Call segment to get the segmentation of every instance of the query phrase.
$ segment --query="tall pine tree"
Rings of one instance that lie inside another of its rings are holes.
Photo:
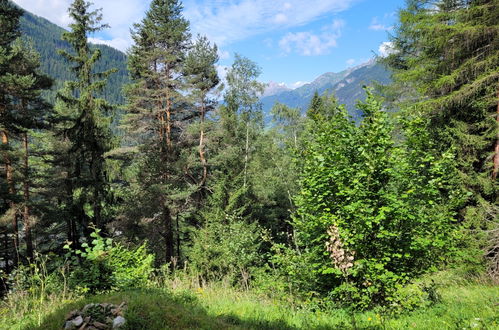
[[[189,23],[182,15],[182,6],[179,0],[153,0],[145,17],[139,24],[135,24],[131,35],[135,43],[129,53],[129,69],[133,83],[126,87],[127,109],[124,125],[134,139],[128,143],[137,148],[141,159],[137,162],[138,171],[137,184],[134,196],[144,205],[140,213],[136,215],[136,210],[129,210],[129,219],[138,223],[144,219],[149,219],[150,237],[156,244],[158,254],[165,263],[180,255],[180,245],[179,214],[190,191],[196,183],[187,175],[188,171],[183,167],[181,154],[183,147],[182,133],[187,122],[192,121],[196,115],[192,108],[188,106],[186,98],[182,91],[185,87],[183,68],[185,58],[190,47]]]

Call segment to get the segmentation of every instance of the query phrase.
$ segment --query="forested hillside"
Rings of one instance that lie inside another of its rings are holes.
[[[73,79],[74,75],[64,58],[54,51],[58,49],[69,49],[69,44],[60,38],[65,29],[63,29],[45,19],[24,11],[22,18],[20,20],[20,28],[25,38],[32,42],[34,47],[40,56],[40,69],[46,74],[55,79],[55,85],[47,95],[52,102],[55,100],[55,93],[57,89],[61,88],[65,81]],[[102,58],[96,63],[95,70],[102,72],[115,67],[118,71],[110,77],[107,85],[104,90],[102,96],[114,104],[124,104],[124,97],[122,93],[122,88],[128,81],[128,74],[126,62],[126,55],[116,49],[103,45],[92,45],[92,48],[98,48],[102,53]]]
[[[88,45],[89,36],[108,27],[100,11],[86,0],[72,0],[68,10],[72,23],[65,32],[34,16],[27,16],[9,0],[0,1],[0,329],[191,329],[428,329],[497,328],[499,287],[499,10],[498,0],[408,0],[400,12],[391,39],[391,54],[377,63],[319,77],[314,83],[286,94],[297,106],[276,102],[266,114],[260,98],[266,87],[259,81],[261,66],[243,55],[237,53],[223,80],[218,74],[219,48],[202,34],[193,38],[181,0],[152,0],[141,21],[131,27],[132,46],[126,56],[109,48]],[[363,85],[375,77],[387,84],[377,89]],[[123,102],[119,123],[112,115],[115,102]],[[35,50],[26,39],[29,32],[40,41]],[[354,106],[345,100],[365,98]],[[124,99],[115,90],[122,82]],[[127,60],[128,78],[122,61]],[[119,124],[120,136],[112,127]]]

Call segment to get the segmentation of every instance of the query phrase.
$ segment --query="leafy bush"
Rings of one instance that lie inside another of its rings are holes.
[[[390,305],[403,287],[418,275],[433,269],[446,260],[453,250],[456,228],[453,224],[454,212],[462,199],[462,193],[455,188],[454,179],[457,175],[451,152],[441,153],[435,150],[425,131],[425,121],[419,118],[406,122],[404,143],[396,144],[392,136],[394,130],[379,101],[369,92],[366,103],[358,105],[365,115],[360,127],[349,119],[344,108],[327,98],[308,114],[313,118],[309,123],[307,145],[301,156],[302,168],[301,192],[296,198],[298,209],[293,221],[299,244],[311,253],[310,263],[317,282],[321,284],[320,290],[329,291],[335,300],[361,308],[370,308],[377,305]]]
[[[250,268],[258,263],[261,258],[259,251],[261,230],[257,224],[253,223],[249,223],[235,216],[226,216],[224,220],[220,221],[210,221],[203,227],[197,230],[194,235],[193,243],[188,255],[193,267],[204,280],[220,280],[226,278],[233,282],[239,279],[243,285],[248,286]]]
[[[80,259],[73,257],[72,262],[74,266],[69,277],[69,286],[83,293],[89,292],[92,293],[114,290],[120,290],[137,287],[142,287],[146,285],[153,270],[154,255],[147,253],[146,247],[146,243],[136,248],[131,249],[119,244],[114,244],[111,238],[105,239],[99,235],[100,230],[96,229],[91,235],[93,239],[91,243],[83,243],[81,247],[85,250],[76,250],[74,254],[81,255]],[[66,245],[65,248],[70,249],[70,245]]]

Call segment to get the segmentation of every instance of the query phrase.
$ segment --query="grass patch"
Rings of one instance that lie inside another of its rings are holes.
[[[127,320],[127,329],[272,329],[353,329],[350,313],[342,309],[322,310],[310,304],[295,306],[249,291],[240,291],[220,285],[214,285],[204,288],[189,288],[187,282],[183,285],[177,281],[174,289],[144,289],[112,293],[84,298],[72,298],[62,299],[56,296],[33,300],[28,304],[27,299],[18,301],[24,308],[8,309],[5,300],[1,309],[0,329],[60,329],[68,312],[82,308],[85,304],[106,302],[116,304],[126,301],[128,306],[125,316]],[[467,284],[441,286],[439,292],[442,297],[441,303],[397,316],[385,316],[372,311],[355,314],[357,329],[499,329],[499,286],[468,282]]]

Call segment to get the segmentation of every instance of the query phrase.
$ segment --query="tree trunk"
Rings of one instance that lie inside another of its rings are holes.
[[[244,181],[243,186],[246,187],[247,181],[247,170],[249,154],[249,122],[247,122],[246,125],[246,135],[245,152],[244,171]]]
[[[24,156],[24,210],[23,215],[26,246],[27,250],[26,249],[27,257],[32,261],[34,256],[32,233],[31,229],[30,208],[30,194],[29,161],[29,156],[28,133],[24,132],[23,136]]]
[[[164,235],[165,243],[165,261],[167,262],[171,262],[173,257],[174,257],[174,244],[175,246],[173,231],[173,223],[170,210],[167,206],[164,206],[163,212],[163,216],[165,229],[165,237]]]
[[[200,185],[202,187],[204,187],[207,179],[207,162],[205,154],[204,145],[204,132],[205,116],[206,112],[204,100],[202,100],[201,104],[200,125],[200,132],[199,151],[200,159],[203,169],[202,177]]]
[[[496,124],[497,122],[496,129],[496,133],[497,131],[495,150],[494,161],[493,168],[492,179],[495,180],[499,171],[499,87],[497,91],[497,96],[498,102],[496,112]]]
[[[11,272],[9,261],[10,261],[9,254],[9,245],[8,230],[6,227],[5,230],[3,233],[4,252],[5,272],[6,274],[10,274],[10,270]]]
[[[167,99],[166,114],[166,137],[167,149],[169,153],[171,153],[173,148],[172,142],[171,131],[172,124],[171,121],[171,101],[168,97]]]
[[[8,184],[10,197],[9,203],[9,207],[13,210],[15,210],[16,206],[14,201],[12,199],[16,194],[15,184],[14,184],[12,163],[9,155],[7,151],[9,143],[9,139],[7,131],[3,130],[2,133],[2,142],[6,150],[4,153],[4,158],[6,173],[6,180]],[[14,256],[14,264],[16,265],[18,262],[18,251],[19,243],[18,224],[17,211],[15,211],[12,218],[13,234]]]

